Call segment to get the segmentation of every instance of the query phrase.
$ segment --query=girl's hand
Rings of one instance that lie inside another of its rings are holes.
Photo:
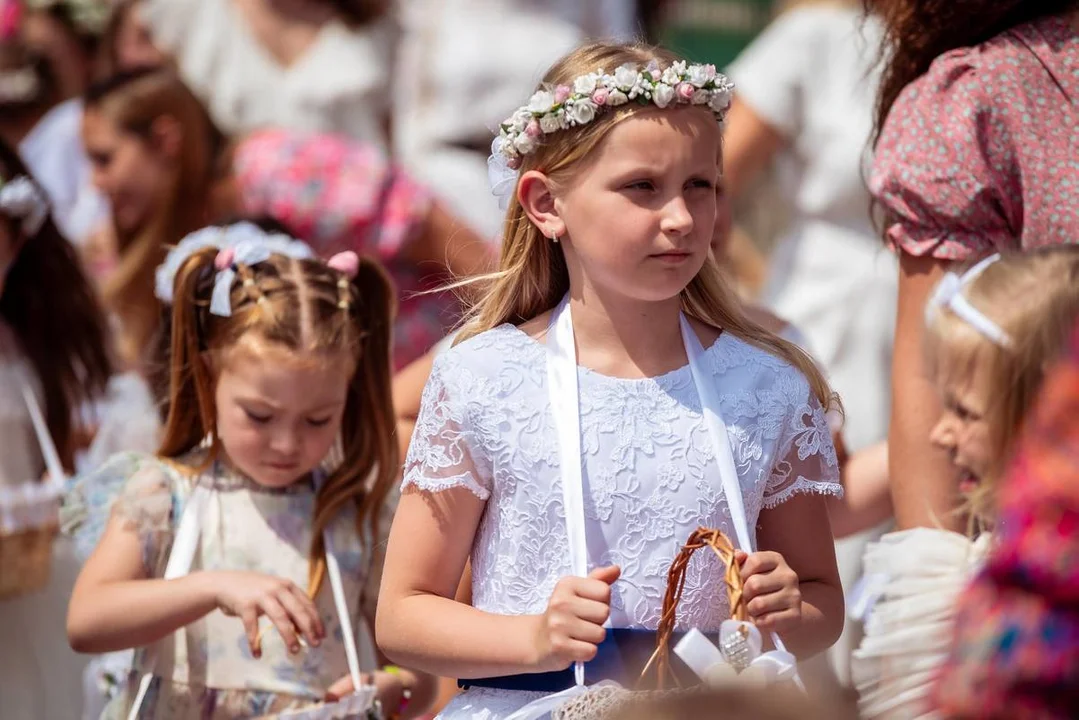
[[[290,581],[262,573],[246,572],[209,571],[205,573],[213,589],[216,606],[227,615],[240,618],[243,623],[252,653],[256,658],[261,655],[258,619],[261,614],[267,616],[280,634],[291,653],[300,652],[300,643],[297,634],[297,628],[310,645],[318,646],[325,633],[319,614],[312,601],[303,590]]]
[[[747,602],[747,611],[754,624],[764,630],[782,633],[798,627],[802,618],[802,599],[798,575],[789,566],[783,556],[775,552],[758,552],[751,555],[738,551],[735,559],[741,566],[740,574],[744,584],[744,596]]]
[[[587,578],[564,577],[557,583],[544,614],[538,617],[535,638],[536,657],[539,671],[556,671],[565,669],[575,662],[585,662],[594,658],[599,644],[605,639],[606,631],[603,626],[610,614],[611,585],[619,578],[620,569],[617,565],[594,569]]]

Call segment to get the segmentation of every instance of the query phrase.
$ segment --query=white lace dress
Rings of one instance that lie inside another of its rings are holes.
[[[545,346],[507,324],[478,336],[440,355],[428,382],[405,468],[403,487],[434,491],[464,486],[488,503],[471,550],[473,603],[480,610],[507,615],[542,613],[558,579],[571,573],[560,481],[559,448],[548,401]],[[656,378],[616,379],[583,368],[579,380],[586,532],[590,566],[618,564],[623,572],[612,593],[612,627],[656,629],[669,565],[683,543],[698,526],[716,527],[734,537],[710,439],[688,365]],[[802,375],[783,361],[725,334],[705,352],[706,368],[717,384],[751,528],[756,526],[761,510],[773,507],[800,493],[840,494],[837,462],[825,416]],[[720,566],[700,556],[690,566],[677,626],[714,630],[730,615]],[[534,693],[473,688],[454,699],[440,717],[497,720],[538,696]]]

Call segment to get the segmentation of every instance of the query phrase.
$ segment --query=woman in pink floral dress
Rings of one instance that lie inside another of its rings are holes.
[[[953,511],[957,504],[957,486],[945,457],[928,445],[929,432],[941,408],[923,370],[922,326],[926,296],[950,265],[995,250],[1079,241],[1079,2],[1016,0],[866,0],[885,21],[890,59],[883,78],[878,106],[878,133],[870,189],[884,212],[885,237],[900,255],[899,304],[894,352],[890,472],[897,521],[901,527],[945,525],[957,529],[963,522]]]

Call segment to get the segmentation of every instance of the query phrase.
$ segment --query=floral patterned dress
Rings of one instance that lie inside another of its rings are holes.
[[[1079,34],[1067,17],[1053,16],[1009,30],[977,47],[957,49],[936,59],[926,74],[905,88],[889,114],[877,147],[869,187],[888,214],[887,237],[892,244],[908,254],[958,262],[992,251],[1079,242],[1079,71]]]
[[[301,587],[307,587],[315,493],[310,483],[302,481],[283,489],[266,489],[218,462],[202,475],[194,475],[184,469],[201,467],[201,451],[172,463],[149,455],[127,454],[115,456],[100,469],[77,484],[66,510],[68,528],[83,548],[95,544],[111,514],[123,518],[141,539],[146,577],[162,577],[182,512],[197,483],[210,489],[209,501],[201,518],[201,532],[191,572],[221,570],[258,572],[289,579]],[[216,610],[153,645],[135,650],[134,667],[102,718],[125,720],[144,672],[154,677],[139,717],[145,719],[216,719],[265,716],[310,707],[322,701],[328,686],[349,674],[342,630],[327,583],[314,600],[328,634],[319,647],[308,647],[292,656],[266,617],[259,620],[264,631],[260,659],[251,654],[241,621]],[[361,627],[361,604],[373,611],[374,596],[379,574],[357,531],[353,515],[344,512],[331,529],[346,595],[354,604],[353,627]]]

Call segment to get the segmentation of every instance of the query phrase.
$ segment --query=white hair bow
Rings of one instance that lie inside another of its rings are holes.
[[[36,235],[44,224],[49,215],[49,207],[47,199],[43,191],[27,176],[18,176],[7,182],[0,181],[0,212],[20,221],[23,232],[28,236]]]
[[[931,321],[932,314],[946,307],[990,341],[1002,347],[1009,347],[1012,341],[1008,334],[991,319],[971,304],[962,291],[991,265],[1000,260],[1001,256],[997,253],[983,259],[961,275],[951,272],[945,274],[927,303],[927,323]]]
[[[171,304],[174,300],[174,287],[176,274],[185,261],[198,250],[208,247],[217,248],[219,252],[215,262],[216,270],[209,311],[213,314],[224,317],[231,316],[230,292],[238,264],[251,265],[266,261],[274,253],[297,259],[308,259],[316,256],[311,248],[303,242],[280,233],[267,233],[251,222],[241,222],[228,226],[212,226],[191,233],[169,252],[164,262],[157,268],[155,276],[155,296],[165,304]]]
[[[496,136],[492,143],[491,155],[487,159],[489,184],[492,194],[498,199],[500,210],[506,210],[512,195],[515,190],[519,172],[510,168],[506,157],[501,148],[504,139],[500,136]]]

